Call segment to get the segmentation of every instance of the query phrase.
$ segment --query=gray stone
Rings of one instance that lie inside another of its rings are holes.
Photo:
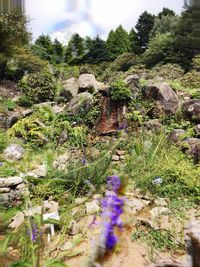
[[[160,207],[164,207],[168,205],[166,199],[162,198],[157,198],[159,199],[155,199],[154,202],[155,205]]]
[[[20,212],[16,214],[12,219],[12,221],[9,225],[10,228],[12,229],[16,229],[20,227],[23,223],[25,218],[25,216],[23,212]]]
[[[195,126],[195,130],[196,134],[200,135],[200,124],[199,124]]]
[[[70,78],[70,79],[63,81],[62,86],[63,84],[63,89],[61,95],[62,96],[67,97],[65,98],[69,98],[69,96],[73,97],[77,96],[79,88],[79,84],[77,79],[75,78]]]
[[[18,144],[11,144],[9,147],[8,146],[4,152],[4,155],[5,159],[10,160],[19,160],[23,158],[25,151],[23,147]]]
[[[159,83],[157,84],[149,84],[145,87],[144,92],[144,97],[149,100],[156,101],[155,106],[153,109],[153,114],[158,116],[174,114],[176,113],[180,105],[180,102],[177,95],[167,83]]]
[[[47,173],[46,168],[46,166],[44,165],[38,165],[40,166],[36,166],[34,170],[30,170],[32,171],[26,173],[25,176],[25,177],[28,176],[37,178],[44,177],[45,177]]]
[[[182,142],[182,147],[183,151],[185,151],[187,155],[191,155],[194,159],[195,163],[199,163],[200,161],[200,139],[198,138],[188,138]]]
[[[70,156],[69,152],[66,152],[65,154],[58,156],[54,162],[53,161],[53,165],[54,169],[63,170],[64,170],[68,167]]]
[[[33,110],[32,109],[28,109],[23,111],[22,112],[22,116],[25,117],[26,117],[32,114],[33,112]]]
[[[58,202],[56,202],[52,200],[47,200],[43,202],[43,207],[45,212],[54,213],[58,212],[58,208],[59,208]]]
[[[21,115],[20,113],[16,112],[14,113],[13,113],[8,117],[7,122],[7,128],[10,128],[20,119]]]
[[[187,118],[188,118],[193,121],[195,121],[199,123],[200,123],[200,99],[193,99],[188,101],[187,101],[183,103],[183,111]]]
[[[160,123],[158,119],[154,119],[150,120],[146,122],[145,121],[143,125],[149,130],[160,130],[162,128],[162,124]]]
[[[94,75],[92,74],[81,74],[79,77],[78,81],[79,87],[79,93],[84,92],[88,92],[93,93],[98,91],[98,84]]]
[[[84,203],[85,201],[86,203],[86,198],[76,198],[75,200],[75,204],[78,205],[80,205]]]
[[[180,143],[181,140],[182,142],[182,139],[186,133],[184,130],[180,129],[176,129],[171,133],[169,134],[168,138],[171,142],[176,143]]]
[[[65,242],[60,248],[60,251],[65,251],[69,250],[73,248],[73,243],[70,241]]]
[[[4,188],[0,188],[0,194],[4,193],[8,193],[12,190],[8,187]]]
[[[126,205],[128,209],[132,214],[136,214],[136,213],[141,211],[143,209],[150,204],[150,201],[143,200],[136,198],[131,198],[131,199],[126,201]]]
[[[9,177],[5,178],[0,178],[0,187],[3,188],[8,187],[15,186],[19,184],[23,183],[23,178],[21,177]]]
[[[96,200],[92,200],[94,201],[88,202],[84,205],[86,205],[86,212],[88,215],[98,213],[100,211],[100,207],[97,201]]]
[[[11,198],[12,200],[10,193],[2,193],[4,194],[0,194],[0,204],[2,205],[9,206],[11,202]]]
[[[52,108],[53,113],[57,115],[58,114],[62,113],[65,107],[63,106],[58,105],[54,105]]]
[[[112,161],[119,161],[120,159],[121,158],[117,155],[113,155],[112,157]]]
[[[116,154],[119,156],[123,156],[127,154],[126,151],[122,150],[117,150]]]
[[[86,92],[79,94],[70,101],[67,105],[66,109],[67,113],[71,114],[72,115],[76,115],[82,112],[88,112],[92,106],[93,104],[93,97],[90,93]]]
[[[125,80],[124,81],[127,86],[128,84],[128,86],[131,90],[133,94],[134,97],[138,96],[137,95],[141,90],[139,83],[139,76],[135,74],[127,76]]]

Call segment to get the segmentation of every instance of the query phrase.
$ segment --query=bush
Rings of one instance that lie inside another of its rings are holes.
[[[180,80],[183,86],[190,88],[200,88],[200,73],[195,71],[191,71],[193,72],[189,72],[184,75]]]
[[[200,70],[200,54],[198,54],[193,58],[192,62],[194,63],[192,63],[193,69],[199,72]]]
[[[6,73],[5,73],[9,78],[13,78],[13,77],[18,80],[22,78],[25,73],[34,73],[43,71],[43,70],[48,68],[48,64],[47,62],[42,60],[38,57],[34,55],[27,49],[17,47],[19,48],[14,48],[12,55],[7,61],[6,69]]]
[[[151,77],[149,78],[162,77],[164,79],[168,80],[172,80],[177,79],[183,76],[184,72],[184,70],[177,64],[173,64],[167,63],[169,64],[161,65],[161,66],[159,65],[155,66],[151,71],[150,75]]]
[[[137,65],[139,62],[139,57],[134,54],[130,53],[126,53],[121,55],[116,58],[112,65],[112,69],[119,71],[123,71],[123,72],[128,70],[131,66]]]
[[[56,83],[54,78],[50,73],[46,72],[37,72],[37,73],[25,75],[19,83],[19,87],[21,88],[25,95],[27,97],[32,101],[35,103],[43,102],[47,101],[51,101],[55,98],[54,97],[56,89]]]
[[[124,102],[129,102],[131,99],[131,90],[128,88],[123,80],[119,80],[117,81],[112,83],[111,85],[110,92],[111,98],[113,101]]]
[[[18,98],[20,99],[17,100],[17,104],[20,106],[25,107],[31,107],[33,103],[30,97],[28,97],[24,95]]]

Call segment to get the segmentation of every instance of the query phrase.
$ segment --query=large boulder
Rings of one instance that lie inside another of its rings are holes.
[[[194,100],[190,100],[183,103],[183,111],[186,116],[190,119],[199,123],[200,123],[200,99],[192,99]]]
[[[79,114],[81,112],[85,112],[89,111],[93,104],[93,98],[92,94],[88,93],[89,92],[84,92],[79,94],[70,101],[67,106],[66,109],[68,113],[68,114],[75,115]]]
[[[81,74],[79,77],[78,81],[79,87],[79,93],[84,92],[88,92],[92,93],[97,92],[98,88],[98,82],[96,80],[95,76],[92,74]]]
[[[167,83],[159,83],[157,84],[150,84],[145,87],[144,91],[144,95],[145,99],[152,101],[155,101],[155,105],[153,109],[154,116],[155,115],[159,116],[166,115],[175,114],[179,108],[180,102],[177,95]]]
[[[61,97],[62,95],[67,101],[71,96],[71,98],[76,96],[78,94],[79,86],[78,80],[75,78],[70,78],[70,79],[63,81],[62,86],[63,84],[63,89],[61,93]]]
[[[18,176],[14,177],[10,177],[4,178],[0,178],[0,188],[11,187],[16,186],[22,183],[23,183],[23,178],[21,177],[17,177]]]
[[[130,88],[132,92],[134,97],[136,97],[139,92],[140,92],[139,77],[138,75],[134,74],[132,75],[130,75],[126,77],[124,81],[126,85]]]
[[[23,147],[18,144],[10,144],[12,145],[8,146],[4,152],[4,155],[5,159],[10,160],[19,160],[23,158],[25,151]]]

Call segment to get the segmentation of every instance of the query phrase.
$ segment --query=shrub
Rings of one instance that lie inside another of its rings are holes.
[[[139,63],[139,57],[134,54],[130,53],[127,53],[123,54],[117,57],[113,63],[112,66],[113,69],[119,71],[123,71],[123,72],[128,70],[131,66],[136,65]]]
[[[110,92],[111,98],[113,101],[124,102],[129,102],[131,99],[131,91],[128,87],[123,80],[119,80],[117,81],[112,83],[111,85]]]
[[[158,65],[156,66],[151,70],[151,74],[149,75],[153,76],[149,78],[159,77],[163,77],[161,78],[168,80],[172,80],[177,79],[183,76],[184,72],[184,70],[177,64],[173,64],[167,63],[169,64],[161,65],[162,66]]]
[[[48,68],[48,64],[47,62],[42,60],[38,57],[34,55],[27,49],[23,48],[15,47],[12,52],[12,56],[8,59],[6,67],[6,74],[9,78],[13,78],[13,77],[18,80],[22,78],[25,73],[31,73],[40,72]]]
[[[25,75],[19,83],[19,86],[27,97],[28,97],[35,103],[43,102],[48,101],[52,101],[54,98],[55,93],[56,89],[56,83],[54,78],[50,73],[46,72],[37,72],[37,73]]]
[[[1,154],[6,147],[7,143],[7,139],[5,133],[0,130],[0,152]]]
[[[180,77],[180,80],[183,86],[191,88],[200,88],[200,73],[195,71],[191,71],[193,72],[189,72],[185,74],[181,79]]]
[[[200,71],[200,54],[198,54],[193,58],[192,62],[193,60],[193,64],[192,65],[194,70],[199,71]]]
[[[20,106],[25,107],[31,107],[33,103],[30,97],[28,97],[24,95],[18,98],[20,99],[17,100],[17,104]]]

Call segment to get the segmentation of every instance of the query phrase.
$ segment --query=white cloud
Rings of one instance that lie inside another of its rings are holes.
[[[170,0],[155,0],[151,1],[145,0],[26,0],[26,7],[27,13],[31,19],[31,23],[30,23],[34,37],[35,37],[43,33],[45,34],[50,33],[53,37],[57,36],[62,40],[68,37],[71,33],[76,32],[83,36],[89,35],[94,36],[98,34],[105,38],[109,31],[121,24],[128,30],[135,25],[140,14],[146,10],[151,13],[156,14],[161,11],[164,6],[174,10],[178,13],[180,13],[183,5],[183,0],[178,0],[174,1]]]

